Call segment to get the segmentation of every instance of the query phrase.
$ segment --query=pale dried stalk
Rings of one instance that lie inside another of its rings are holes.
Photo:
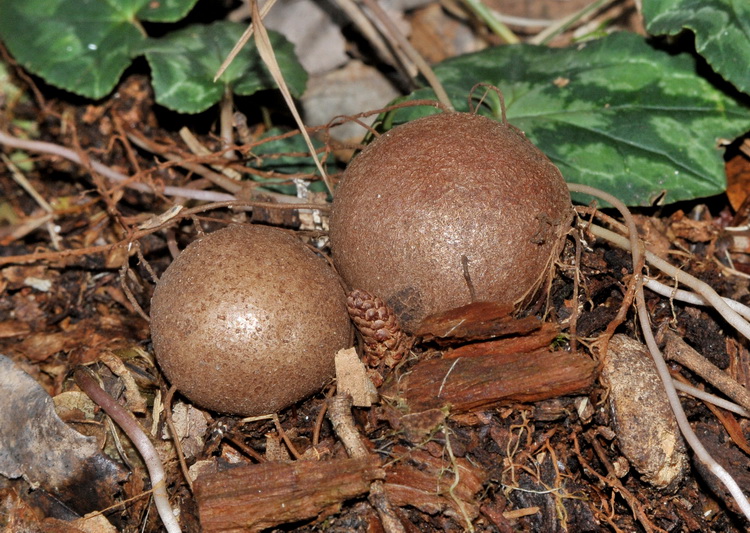
[[[415,77],[418,72],[417,68],[402,51],[396,48],[391,49],[386,42],[381,36],[374,24],[370,21],[359,4],[354,0],[335,0],[337,5],[349,18],[366,39],[373,47],[379,57],[396,68],[399,69],[409,78]]]
[[[646,278],[644,281],[644,286],[656,293],[669,298],[694,305],[704,306],[709,305],[706,300],[699,295],[694,293],[673,287],[668,286],[652,278]],[[750,308],[740,302],[726,297],[721,297],[730,308],[738,313],[747,320],[750,320]]]
[[[352,402],[351,398],[337,393],[337,395],[327,399],[327,414],[336,434],[341,441],[351,458],[363,458],[368,456],[369,452],[365,446],[356,428],[351,412]],[[377,511],[386,533],[406,533],[406,530],[392,507],[385,491],[382,480],[377,480],[372,482],[370,489],[369,501]]]
[[[75,380],[81,389],[113,419],[128,436],[141,455],[149,473],[152,489],[153,500],[159,515],[168,533],[180,533],[181,529],[170,505],[166,488],[166,481],[165,474],[161,460],[153,445],[131,413],[125,409],[103,389],[98,384],[85,368],[79,368],[75,373]]]
[[[214,77],[213,82],[217,82],[217,81],[232,62],[242,48],[247,43],[254,32],[254,28],[253,24],[250,24],[243,33],[242,35],[221,65]],[[266,16],[277,0],[270,0],[264,4],[260,14],[261,18]]]
[[[2,159],[6,166],[11,171],[11,175],[15,182],[23,188],[35,201],[41,208],[51,216],[45,223],[54,249],[59,251],[61,248],[60,236],[54,223],[54,210],[48,202],[39,194],[31,183],[27,179],[21,170],[4,154],[2,154]]]
[[[675,279],[677,281],[693,289],[706,305],[710,305],[716,309],[729,324],[745,337],[750,339],[750,324],[707,284],[688,274],[667,262],[651,252],[645,251],[646,262]],[[627,238],[604,228],[592,224],[586,228],[594,235],[604,239],[626,250],[631,250],[631,243]]]
[[[319,158],[292,96],[284,79],[267,32],[262,22],[262,18],[256,0],[250,0],[251,4],[253,25],[255,29],[255,42],[260,56],[280,90],[288,107],[294,118],[306,143],[318,170],[330,194],[333,194],[333,185]]]
[[[750,412],[739,404],[734,403],[693,386],[681,382],[677,380],[673,380],[675,388],[679,391],[692,396],[705,402],[742,416],[746,418],[750,418]]]
[[[638,318],[644,338],[651,354],[679,427],[686,441],[700,461],[724,484],[747,519],[750,520],[750,503],[735,480],[731,476],[708,452],[697,437],[689,423],[681,404],[667,365],[659,349],[651,329],[643,288],[643,272],[634,271],[636,282],[636,302]],[[617,242],[626,241],[632,254],[634,266],[640,264],[644,252],[648,262],[694,289],[723,315],[727,311],[741,320],[750,332],[750,325],[735,312],[706,284],[680,271],[665,261],[645,251],[644,245],[638,234],[634,219],[625,205],[614,196],[589,186],[577,184],[568,184],[569,191],[590,195],[608,202],[622,214],[629,232],[629,239],[625,239],[618,235],[593,225],[586,227],[595,235],[608,239],[599,229],[618,237]],[[708,289],[714,295],[708,295]]]
[[[53,143],[16,138],[0,129],[0,144],[26,151],[45,153],[58,156],[80,165],[86,166],[80,155],[73,150]],[[197,200],[219,202],[236,200],[233,195],[211,191],[198,190],[171,186],[166,186],[158,192],[167,196],[177,196]],[[154,188],[144,183],[137,182],[97,161],[89,158],[88,162],[92,170],[112,181],[134,190],[146,193],[155,193]]]
[[[383,26],[388,35],[407,55],[412,60],[435,93],[438,99],[443,105],[452,110],[453,106],[444,88],[432,69],[420,53],[416,50],[393,22],[388,15],[380,6],[376,0],[361,0]]]
[[[746,409],[750,409],[750,392],[736,381],[731,378],[728,374],[717,367],[685,342],[681,337],[671,331],[667,330],[664,335],[666,341],[665,354],[667,358],[676,362],[700,376],[706,381],[735,401]],[[744,416],[748,416],[746,410]]]

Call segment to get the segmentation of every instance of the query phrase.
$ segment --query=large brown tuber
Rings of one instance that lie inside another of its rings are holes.
[[[535,292],[560,250],[572,216],[572,205],[566,185],[557,167],[516,128],[503,122],[470,113],[441,113],[400,125],[371,142],[349,165],[336,192],[329,230],[335,266],[349,286],[381,296],[395,311],[407,331],[412,331],[425,316],[480,300],[515,305]]]
[[[346,298],[338,277],[325,261],[304,246],[297,238],[277,229],[260,226],[233,226],[212,233],[190,244],[167,269],[155,289],[151,307],[152,339],[159,364],[170,381],[187,397],[200,406],[221,412],[250,416],[278,411],[321,389],[334,375],[334,359],[337,351],[349,345],[351,327],[346,308]]]

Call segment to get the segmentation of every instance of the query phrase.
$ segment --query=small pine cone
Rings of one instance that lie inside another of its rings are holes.
[[[364,359],[369,366],[376,367],[384,364],[390,368],[401,360],[409,348],[409,338],[401,329],[395,315],[382,299],[363,290],[355,289],[347,295],[347,309],[352,320],[363,338],[364,346]]]

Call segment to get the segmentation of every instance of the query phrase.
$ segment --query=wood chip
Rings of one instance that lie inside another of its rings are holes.
[[[511,316],[512,306],[489,302],[478,302],[426,317],[415,331],[415,336],[428,340],[452,339],[471,340],[486,339],[514,334],[525,334],[540,328],[542,323],[537,317],[531,317],[516,319]]]
[[[199,476],[194,485],[195,495],[198,505],[202,529],[205,533],[222,532],[250,532],[259,531],[282,524],[313,518],[330,513],[343,501],[368,493],[372,480],[383,479],[385,475],[376,456],[369,456],[361,459],[347,459],[321,462],[313,461],[298,461],[290,463],[266,463],[238,467],[218,473]]]
[[[383,398],[395,398],[413,413],[450,405],[452,413],[480,409],[501,403],[517,402],[531,402],[560,396],[584,393],[593,385],[596,373],[596,363],[588,357],[578,352],[538,350],[531,353],[518,353],[467,358],[435,359],[420,362],[396,383],[389,383],[380,391]]]

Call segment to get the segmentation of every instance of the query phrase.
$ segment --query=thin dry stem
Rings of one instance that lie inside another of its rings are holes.
[[[214,84],[218,80],[232,62],[239,52],[242,49],[252,36],[254,32],[254,28],[253,24],[250,24],[243,33],[243,34],[223,62],[215,75],[214,80],[213,78]],[[276,0],[270,0],[264,4],[260,14],[261,18],[265,17],[275,3]]]
[[[355,458],[367,457],[369,453],[356,427],[351,413],[352,401],[350,397],[339,394],[327,400],[328,408],[327,414],[339,439],[342,443],[350,457]],[[371,484],[369,500],[378,513],[386,533],[406,533],[405,529],[387,497],[382,480],[376,480]]]
[[[316,150],[308,133],[284,78],[278,63],[268,34],[262,22],[262,18],[256,0],[250,0],[252,9],[252,17],[255,28],[255,41],[260,56],[279,88],[285,101],[297,124],[320,174],[330,194],[333,194],[333,185],[318,156]]]
[[[599,459],[607,470],[608,476],[602,476],[591,467],[586,461],[581,453],[579,443],[576,435],[573,435],[574,446],[575,452],[578,458],[587,470],[599,479],[603,484],[611,487],[625,499],[635,516],[647,532],[652,532],[667,533],[666,531],[654,525],[645,513],[643,509],[643,504],[621,483],[617,477],[613,466],[608,459],[607,455],[594,435],[590,434],[583,434],[596,453]]]
[[[53,248],[58,251],[61,247],[61,241],[56,227],[54,223],[54,210],[51,206],[36,190],[21,171],[5,154],[1,154],[2,159],[6,166],[11,171],[11,175],[15,182],[23,188],[45,212],[51,215],[49,219],[44,221],[51,240]]]
[[[380,58],[397,69],[402,71],[405,76],[411,79],[417,74],[418,69],[403,52],[396,48],[391,49],[382,37],[375,26],[368,18],[359,4],[354,0],[334,0],[343,13],[344,12],[372,46]]]
[[[664,336],[666,341],[665,354],[669,360],[674,360],[703,378],[709,383],[748,410],[750,410],[750,392],[727,374],[718,368],[689,345],[680,337],[672,331],[666,330]]]
[[[188,485],[191,493],[193,492],[193,486],[192,482],[185,459],[178,433],[174,424],[172,416],[172,400],[174,395],[177,390],[176,386],[172,385],[164,395],[163,406],[166,421],[177,455],[183,476]]]
[[[221,208],[250,208],[254,207],[272,209],[315,209],[326,212],[330,206],[319,204],[281,204],[270,202],[248,202],[230,201],[207,204],[188,209],[184,209],[178,214],[155,226],[133,231],[125,238],[117,242],[110,244],[50,252],[41,251],[27,254],[0,257],[0,265],[36,262],[42,260],[52,261],[98,253],[107,253],[119,247],[131,248],[133,242],[145,236],[168,228],[185,218],[191,218],[196,214]]]
[[[97,161],[88,158],[88,164],[91,170],[120,185],[145,193],[159,193],[169,196],[178,196],[198,200],[218,202],[236,200],[233,195],[211,191],[206,191],[170,186],[166,186],[158,191],[148,184],[137,182]],[[88,168],[86,163],[79,153],[68,148],[52,143],[17,138],[0,129],[0,144],[26,151],[44,153],[58,156]]]

